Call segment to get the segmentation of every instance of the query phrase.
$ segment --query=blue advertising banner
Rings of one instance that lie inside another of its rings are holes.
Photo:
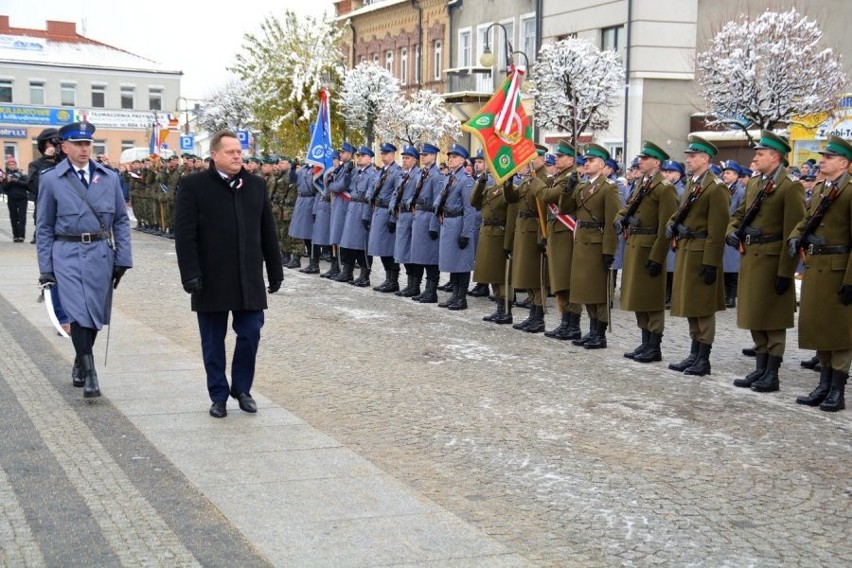
[[[27,130],[24,128],[0,128],[0,137],[7,138],[27,138]]]
[[[19,124],[49,126],[60,126],[73,122],[74,110],[69,108],[60,108],[38,107],[2,104],[0,107],[0,123],[7,124]]]

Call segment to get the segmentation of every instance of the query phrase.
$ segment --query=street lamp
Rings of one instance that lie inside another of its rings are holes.
[[[185,135],[189,135],[190,131],[190,128],[188,114],[188,102],[186,98],[180,95],[176,100],[176,110],[179,114],[181,110],[179,104],[181,100],[184,102],[184,107],[183,111],[185,115],[185,119],[184,130]]]
[[[491,50],[489,43],[490,32],[493,27],[497,26],[503,30],[505,40],[504,45],[507,68],[511,65],[511,57],[517,52],[513,52],[506,27],[502,24],[495,22],[489,25],[485,33],[485,44],[483,52],[480,57],[480,64],[484,67],[492,67],[495,63],[495,58],[494,54]]]

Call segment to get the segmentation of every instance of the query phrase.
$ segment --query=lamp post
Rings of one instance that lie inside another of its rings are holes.
[[[184,134],[187,135],[190,133],[190,130],[188,114],[188,102],[186,98],[180,95],[176,100],[176,109],[177,113],[181,113],[180,103],[181,99],[185,105],[183,111],[185,115]]]
[[[494,22],[489,25],[485,33],[485,45],[484,50],[480,58],[480,63],[485,67],[493,67],[495,63],[495,58],[490,48],[489,42],[490,32],[493,27],[497,26],[503,30],[504,38],[505,39],[504,44],[507,68],[511,65],[511,57],[513,53],[512,47],[508,36],[508,32],[505,26],[497,22]]]

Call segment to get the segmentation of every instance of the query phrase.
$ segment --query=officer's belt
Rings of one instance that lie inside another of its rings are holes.
[[[812,255],[844,254],[852,252],[852,246],[842,245],[833,246],[821,245],[809,245],[807,249],[807,254]]]
[[[538,218],[538,214],[537,212],[529,211],[519,211],[518,213],[518,217],[521,218]]]
[[[640,228],[629,224],[628,229],[629,234],[650,235],[657,234],[657,227],[652,227]]]
[[[685,239],[691,239],[695,240],[706,239],[708,235],[707,231],[698,231],[694,232],[690,231],[683,234],[678,233],[677,238],[678,240]]]
[[[461,209],[459,210],[445,210],[443,213],[443,217],[446,218],[451,218],[463,216],[465,210]]]
[[[88,243],[101,240],[105,240],[109,238],[109,235],[102,233],[82,233],[84,234],[76,235],[58,234],[54,236],[55,240],[62,241]]]
[[[382,208],[388,207],[390,202],[389,200],[377,200],[376,202],[376,206]]]
[[[419,211],[434,212],[434,207],[429,205],[417,203],[415,207],[416,210]]]
[[[355,196],[351,197],[350,201],[354,203],[367,203],[367,201],[365,198],[361,197],[353,197]]]
[[[577,221],[577,228],[586,229],[602,229],[602,223],[595,221]]]
[[[315,194],[313,192],[309,193],[305,193],[299,192],[298,195],[300,197],[311,197]]]
[[[747,245],[758,244],[762,244],[780,241],[783,237],[779,234],[772,234],[770,235],[759,235],[757,236],[745,235],[744,242]]]
[[[503,220],[487,220],[483,219],[481,223],[483,227],[484,226],[494,226],[505,227],[505,221]]]

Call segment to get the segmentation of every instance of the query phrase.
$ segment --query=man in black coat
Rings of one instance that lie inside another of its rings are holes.
[[[218,419],[227,415],[226,402],[229,395],[237,399],[243,412],[256,412],[257,407],[250,393],[254,377],[256,355],[267,302],[266,292],[273,293],[279,289],[283,278],[275,222],[263,179],[246,171],[243,166],[240,144],[235,133],[222,130],[211,138],[211,160],[208,170],[183,177],[176,198],[174,228],[177,258],[184,290],[191,294],[191,305],[198,318],[209,394],[212,401],[210,414]],[[231,386],[226,378],[225,338],[229,314],[233,314],[233,327],[237,337],[232,363]],[[263,272],[265,263],[269,284],[265,291]]]

